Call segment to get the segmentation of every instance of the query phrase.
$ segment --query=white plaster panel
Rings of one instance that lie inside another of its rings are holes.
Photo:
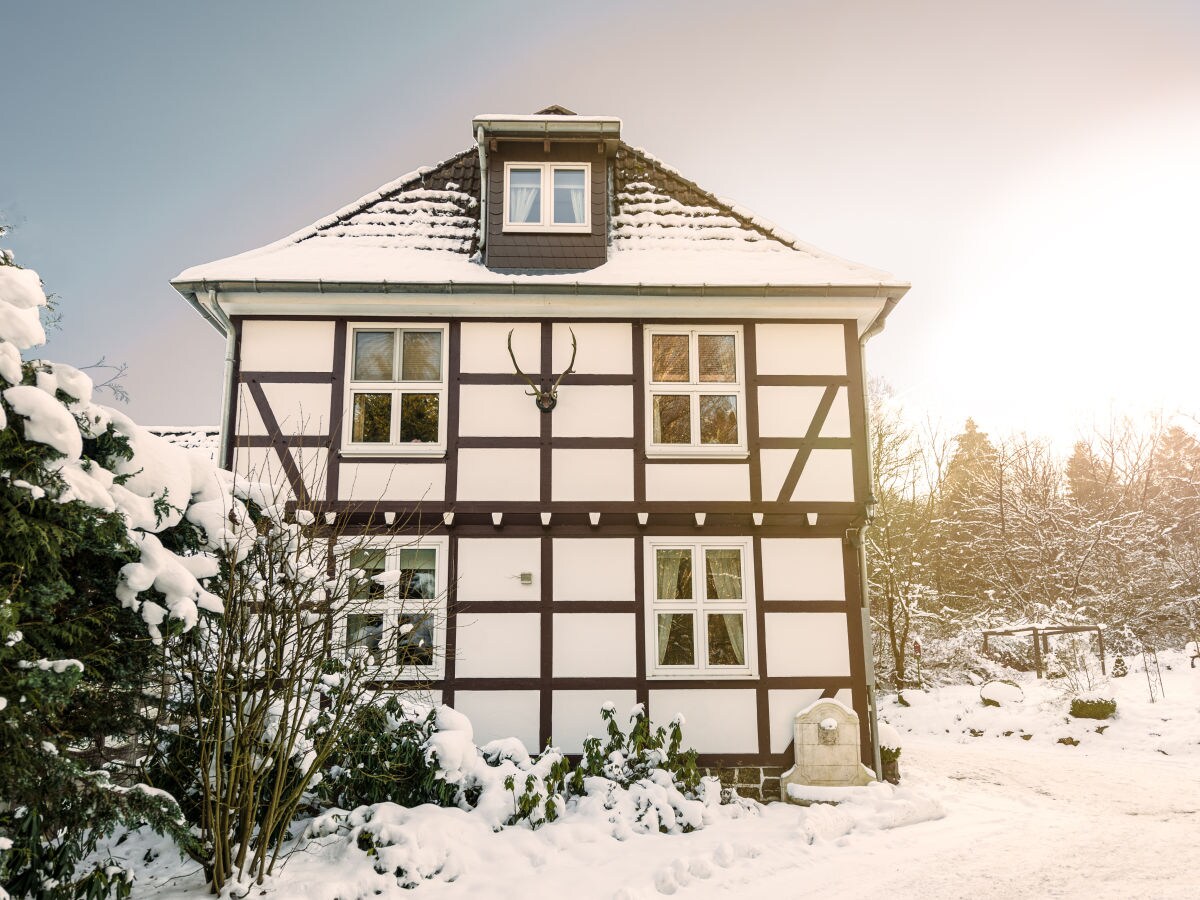
[[[290,453],[303,482],[307,496],[303,499],[307,501],[317,500],[324,501],[326,496],[326,478],[328,473],[329,457],[328,449],[322,448],[291,448]]]
[[[555,677],[615,677],[636,675],[635,652],[635,617],[631,614],[583,613],[554,614],[553,621],[553,673]]]
[[[633,499],[633,450],[556,449],[552,453],[552,500],[559,501],[627,501]]]
[[[781,499],[796,502],[854,502],[853,459],[851,449],[818,449],[811,451],[791,496]],[[792,449],[765,449],[760,452],[763,498],[769,500],[776,500],[798,452]]]
[[[241,371],[331,371],[333,363],[334,325],[333,321],[287,321],[272,319],[268,320],[247,320],[242,323],[239,365]]]
[[[647,499],[651,501],[746,501],[750,499],[749,469],[747,465],[733,464],[709,465],[662,463],[646,465],[646,485]]]
[[[463,538],[458,541],[458,567],[457,598],[464,601],[534,601],[540,599],[541,561],[541,540],[537,538]],[[533,573],[533,584],[521,585],[519,575],[523,572]]]
[[[458,500],[538,501],[540,491],[540,450],[532,449],[460,449],[459,454],[458,483]]]
[[[468,613],[456,616],[456,677],[467,678],[536,677],[540,674],[540,618],[539,614],[511,613],[483,614]]]
[[[758,748],[756,699],[754,690],[730,689],[669,689],[649,691],[649,704],[651,719],[656,724],[667,725],[677,713],[682,713],[685,719],[683,733],[685,746],[693,747],[702,754],[756,752]]]
[[[770,753],[782,753],[792,744],[794,737],[794,720],[796,714],[818,700],[823,692],[821,689],[808,689],[804,690],[773,690],[768,692],[768,705],[770,720]]]
[[[848,397],[848,389],[844,385],[838,389],[828,415],[819,436],[825,438],[847,438],[851,437]]]
[[[368,502],[402,500],[432,502],[441,502],[445,496],[445,465],[441,463],[364,463],[342,462],[339,475],[339,499]]]
[[[601,707],[608,702],[614,703],[617,711],[617,720],[624,730],[628,730],[628,711],[636,704],[636,692],[632,690],[592,690],[588,691],[557,691],[553,693],[551,738],[553,745],[566,753],[581,753],[585,739],[591,735],[607,740],[607,728],[600,714]]]
[[[564,370],[571,358],[571,342],[569,328],[574,330],[578,345],[574,369],[576,373],[591,374],[632,374],[632,325],[627,323],[557,323],[553,325],[553,363],[555,374]]]
[[[508,350],[508,333],[512,330],[512,345],[514,354],[522,370],[531,375],[539,373],[540,365],[540,323],[464,322],[461,326],[461,348],[460,371],[475,373],[512,373],[514,369]]]
[[[848,449],[818,449],[811,452],[791,498],[792,501],[832,502],[854,502],[853,462],[852,451]]]
[[[551,414],[554,437],[631,437],[633,433],[633,388],[629,386],[585,386],[564,384],[558,390],[558,403]]]
[[[636,594],[634,565],[635,538],[558,538],[553,541],[553,592],[555,601],[634,601]]]
[[[459,434],[470,436],[538,436],[540,432],[540,413],[533,398],[526,395],[526,386],[521,385],[461,385]]]
[[[289,383],[262,383],[261,386],[270,408],[275,417],[281,435],[323,435],[328,434],[331,386],[327,384]]]
[[[538,691],[458,691],[455,695],[455,709],[467,716],[472,724],[475,743],[482,745],[493,740],[512,737],[518,738],[532,755],[539,751],[540,707],[540,697]]]
[[[759,405],[759,432],[762,437],[803,437],[807,434],[825,390],[823,386],[763,386],[758,389]]]
[[[843,326],[832,324],[761,324],[756,327],[756,344],[757,370],[759,374],[798,375],[846,375],[845,334]]]
[[[850,675],[850,665],[846,614],[841,613],[767,613],[765,624],[768,672],[773,676],[818,677],[842,677]]]
[[[763,588],[765,600],[806,601],[845,601],[842,541],[838,538],[763,538],[762,543]]]
[[[236,418],[236,433],[240,435],[267,435],[267,429],[252,395],[248,387],[244,384],[238,384],[238,408]]]
[[[234,452],[234,460],[233,471],[249,480],[272,485],[280,492],[280,499],[294,499],[279,457],[273,448],[255,448],[237,447]]]

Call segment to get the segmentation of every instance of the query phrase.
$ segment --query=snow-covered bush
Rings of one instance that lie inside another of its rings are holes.
[[[165,662],[168,717],[149,764],[150,781],[176,794],[203,847],[195,855],[218,892],[231,880],[270,875],[299,808],[322,779],[324,771],[353,718],[378,683],[395,678],[391,666],[401,646],[380,643],[372,650],[352,643],[348,625],[353,615],[370,616],[377,586],[399,580],[400,570],[367,575],[358,565],[363,558],[385,549],[379,536],[351,536],[301,510],[293,516],[273,496],[239,505],[235,518],[249,524],[236,543],[219,552],[219,571],[210,583],[224,610],[222,615],[203,613],[197,627],[177,640]],[[405,611],[417,616],[429,615],[437,599],[432,597]],[[416,537],[392,535],[383,539],[410,544]]]
[[[76,878],[74,865],[101,834],[120,821],[145,820],[187,842],[173,799],[155,792],[125,790],[93,767],[119,765],[120,750],[145,723],[143,690],[155,656],[154,647],[167,634],[194,627],[202,608],[219,612],[221,602],[200,583],[217,568],[215,555],[198,551],[198,533],[213,520],[202,513],[205,506],[228,509],[234,476],[218,472],[208,460],[171,446],[143,429],[122,413],[94,402],[91,378],[73,366],[45,361],[22,361],[21,352],[45,341],[38,311],[47,304],[38,274],[15,266],[9,253],[0,250],[0,543],[0,798],[0,873],[11,891],[54,897],[101,891],[112,877],[100,869]]]
[[[436,763],[427,756],[425,746],[437,728],[437,710],[412,705],[400,696],[391,695],[382,703],[365,703],[355,711],[330,755],[316,790],[320,802],[327,808],[337,807],[349,809],[384,802],[392,802],[408,807],[431,803],[441,806],[454,806],[458,788],[444,779]]]
[[[332,756],[317,792],[324,802],[348,809],[389,802],[409,807],[425,803],[457,807],[481,817],[494,829],[519,825],[535,828],[556,820],[568,810],[586,806],[609,817],[618,831],[687,832],[703,826],[705,805],[719,802],[720,790],[714,779],[700,779],[694,751],[682,749],[682,719],[677,717],[668,728],[653,728],[640,704],[632,710],[628,735],[617,724],[615,707],[608,703],[601,711],[607,727],[606,739],[588,737],[580,762],[575,767],[553,746],[532,757],[520,741],[506,738],[477,747],[469,720],[448,706],[426,709],[394,697],[379,706],[360,709]]]
[[[979,693],[983,705],[997,707],[1011,706],[1023,702],[1024,698],[1024,691],[1016,682],[1009,680],[992,680],[981,686]]]
[[[879,722],[879,731],[880,757],[883,770],[883,776],[885,780],[893,784],[899,784],[900,780],[899,761],[902,751],[902,741],[898,730],[887,722]]]
[[[1116,700],[1097,694],[1088,694],[1072,698],[1070,708],[1070,715],[1075,718],[1104,719],[1110,718],[1116,713],[1117,705]]]

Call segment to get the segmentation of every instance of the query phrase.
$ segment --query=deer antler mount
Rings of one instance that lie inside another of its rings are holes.
[[[549,388],[543,389],[522,371],[516,360],[512,345],[513,330],[510,330],[508,337],[508,351],[513,362],[516,372],[531,388],[526,394],[535,398],[535,404],[542,413],[550,413],[556,405],[558,388],[566,376],[574,372],[573,366],[576,358],[577,350],[577,342],[573,329],[569,329],[572,342],[572,357],[567,367],[558,377]]]

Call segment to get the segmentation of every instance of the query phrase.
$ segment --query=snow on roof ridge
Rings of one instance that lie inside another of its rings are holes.
[[[891,273],[844,258],[802,241],[769,220],[738,204],[712,193],[682,174],[679,170],[640,147],[627,145],[632,152],[643,157],[647,161],[679,179],[692,189],[710,198],[748,226],[794,250],[822,259],[842,264],[854,269],[874,272],[893,277]]]

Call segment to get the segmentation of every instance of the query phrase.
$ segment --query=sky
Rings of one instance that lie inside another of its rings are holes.
[[[910,415],[956,432],[968,415],[995,436],[1023,430],[1063,445],[1115,415],[1200,410],[1200,382],[1194,349],[1200,329],[1200,227],[1200,4],[1190,0],[1055,2],[708,2],[379,2],[33,3],[0,0],[0,222],[12,227],[3,242],[56,293],[62,318],[43,355],[70,363],[126,362],[130,414],[146,424],[207,424],[219,417],[224,342],[167,284],[179,270],[275,241],[406,172],[471,146],[470,117],[479,112],[531,112],[555,102],[582,113],[621,116],[624,140],[651,152],[702,185],[828,251],[892,272],[914,285],[867,351],[871,372],[887,380]]]

